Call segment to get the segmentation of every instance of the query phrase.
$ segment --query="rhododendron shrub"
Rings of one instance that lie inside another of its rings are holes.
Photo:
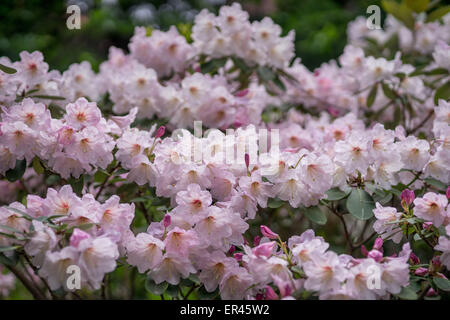
[[[437,299],[448,297],[450,268],[450,84],[450,15],[444,11],[418,14],[408,9],[409,16],[388,15],[383,30],[369,30],[363,17],[348,24],[348,44],[337,61],[331,61],[311,72],[295,57],[293,31],[286,33],[269,18],[251,22],[238,3],[220,8],[218,16],[204,9],[196,17],[189,37],[180,34],[174,26],[166,32],[138,27],[129,42],[129,53],[113,47],[96,74],[88,62],[72,65],[62,74],[49,68],[41,52],[21,52],[19,62],[0,57],[0,202],[0,295],[7,298],[18,281],[37,299],[135,298],[194,299]]]

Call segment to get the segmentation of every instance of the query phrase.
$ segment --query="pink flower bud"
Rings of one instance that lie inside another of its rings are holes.
[[[376,239],[374,243],[373,248],[379,250],[381,249],[383,245],[383,242],[382,237],[381,239],[380,237]]]
[[[260,293],[257,293],[255,296],[255,300],[264,300],[264,295]]]
[[[242,253],[235,253],[233,257],[238,261],[242,261],[243,255]]]
[[[255,236],[253,242],[254,246],[258,246],[260,244],[261,238],[260,236]]]
[[[243,90],[236,92],[235,95],[237,97],[243,97],[247,95],[249,91],[248,89],[243,89]]]
[[[411,251],[410,258],[413,264],[418,264],[420,263],[420,259],[412,252]]]
[[[416,268],[415,275],[421,276],[425,276],[428,272],[428,269],[427,268],[419,267],[417,270]]]
[[[83,240],[89,238],[90,236],[89,234],[77,228],[75,228],[70,238],[70,245],[73,247],[78,247],[79,243]]]
[[[331,107],[329,107],[328,109],[328,113],[329,112],[331,116],[335,117],[339,116],[339,110],[335,108]]]
[[[436,296],[438,293],[432,288],[431,288],[427,291],[426,296],[429,297]]]
[[[448,186],[446,191],[446,195],[447,199],[450,199],[450,186]]]
[[[196,66],[194,69],[195,72],[200,73],[201,71],[201,67],[200,66]]]
[[[228,255],[229,253],[230,255],[234,253],[236,249],[236,248],[233,244],[228,251]]]
[[[268,242],[261,244],[258,246],[252,249],[253,254],[254,254],[259,257],[259,256],[263,256],[267,258],[271,256],[273,252],[276,245],[276,242],[275,242],[271,241],[273,242]]]
[[[278,296],[275,292],[272,287],[268,286],[266,286],[265,289],[265,299],[268,300],[278,300]]]
[[[375,250],[371,250],[368,254],[368,257],[373,259],[377,262],[378,262],[382,261],[383,257],[383,253],[378,250],[374,249]]]
[[[428,229],[432,227],[433,223],[431,222],[426,222],[422,224],[422,228],[424,229]]]
[[[368,252],[367,248],[363,245],[361,247],[361,251],[362,255],[366,257],[368,256]]]
[[[439,272],[437,272],[436,275],[436,277],[442,278],[448,280],[448,278],[443,274]]]
[[[157,131],[156,134],[156,136],[154,137],[158,138],[162,137],[164,135],[165,131],[165,126],[160,126]]]
[[[233,124],[234,127],[237,128],[241,127],[243,124],[241,121],[235,121]]]
[[[278,238],[278,234],[274,233],[271,229],[264,225],[261,225],[260,228],[260,230],[263,235],[264,236],[270,239],[276,239]]]
[[[401,192],[401,195],[400,195],[402,203],[406,204],[408,206],[412,204],[415,198],[415,195],[413,190],[405,189]]]
[[[435,256],[434,258],[433,256],[431,263],[432,261],[433,266],[438,267],[442,266],[441,265],[440,256]]]
[[[171,222],[171,216],[168,214],[166,214],[163,219],[163,222],[164,228],[168,228],[170,226]]]
[[[248,168],[250,163],[249,154],[247,153],[245,153],[245,157],[244,155],[246,167]]]

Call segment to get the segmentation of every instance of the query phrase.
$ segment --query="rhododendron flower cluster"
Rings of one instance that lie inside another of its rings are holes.
[[[268,17],[251,22],[247,13],[236,3],[221,7],[216,16],[205,9],[196,16],[188,39],[173,26],[166,32],[138,26],[129,42],[129,53],[114,46],[96,74],[87,61],[72,65],[62,73],[50,69],[41,52],[21,52],[19,62],[0,57],[0,202],[0,296],[8,296],[18,278],[36,299],[130,298],[137,284],[146,288],[147,298],[279,299],[413,299],[448,297],[450,261],[450,95],[449,13],[432,22],[417,14],[414,28],[388,14],[384,30],[368,30],[364,18],[358,18],[348,26],[349,43],[340,57],[309,71],[295,55],[293,30],[286,34]],[[107,287],[130,280],[130,287],[117,294]],[[392,36],[398,40],[398,47],[390,47]]]

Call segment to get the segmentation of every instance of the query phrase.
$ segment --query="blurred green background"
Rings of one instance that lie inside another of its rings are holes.
[[[112,45],[125,49],[136,25],[143,25],[166,30],[172,25],[189,25],[198,11],[205,7],[217,13],[219,6],[235,1],[217,0],[173,0],[165,1],[155,0],[149,1],[127,0],[41,0],[0,0],[0,56],[6,56],[16,61],[21,50],[39,50],[43,52],[46,60],[52,69],[65,70],[71,63],[88,60],[96,70],[99,64],[107,58],[108,48]],[[239,1],[250,14],[251,19],[260,19],[265,16],[271,16],[277,24],[281,25],[285,34],[291,29],[296,30],[296,54],[302,58],[303,63],[311,69],[317,67],[322,63],[340,55],[346,42],[346,24],[357,16],[366,14],[366,8],[372,4],[380,4],[376,0],[250,0],[248,1]],[[82,30],[70,30],[66,27],[67,5],[78,4],[82,10]]]

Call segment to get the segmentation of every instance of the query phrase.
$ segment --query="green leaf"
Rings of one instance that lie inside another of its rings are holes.
[[[352,190],[352,191],[347,199],[346,204],[348,211],[356,218],[362,220],[367,220],[373,216],[373,210],[375,206],[374,202],[371,196],[365,191],[359,188],[357,188]]]
[[[447,185],[444,183],[436,179],[429,177],[431,178],[426,178],[424,181],[428,184],[440,190],[445,190],[447,189]]]
[[[201,283],[200,280],[196,274],[190,274],[188,278],[189,280],[198,285]]]
[[[34,220],[35,219],[26,213],[18,209],[11,207],[4,207],[9,210],[17,213],[21,215],[25,219],[29,220],[30,221]]]
[[[22,235],[25,234],[21,231],[15,228],[8,226],[4,225],[0,225],[0,229],[2,229],[10,231],[14,233],[17,233]]]
[[[415,22],[413,15],[413,11],[404,3],[400,4],[393,0],[382,0],[382,5],[385,11],[389,13],[399,20],[400,21],[408,28],[412,30],[414,28]]]
[[[276,75],[276,76],[273,80],[274,84],[283,91],[286,91],[286,87],[284,83],[283,83],[278,75]]]
[[[304,213],[308,219],[320,225],[325,225],[327,221],[327,217],[325,213],[317,206],[311,206],[313,207],[308,207],[303,210]]]
[[[333,201],[340,200],[346,197],[349,193],[347,192],[341,191],[338,187],[330,189],[326,192],[327,196],[327,199],[325,200]]]
[[[66,98],[64,97],[59,96],[45,95],[34,95],[29,97],[34,98],[35,98],[51,100],[66,100]]]
[[[40,161],[39,158],[35,157],[32,162],[32,165],[34,170],[38,175],[43,174],[45,170]]]
[[[425,11],[426,11],[427,8],[429,4],[430,0],[405,0],[406,5],[411,9],[414,11],[418,13]]]
[[[450,100],[450,80],[443,85],[437,89],[435,95],[434,99],[435,105],[438,105],[438,100],[441,99],[445,100],[446,101]]]
[[[429,14],[426,19],[426,22],[431,22],[439,19],[443,17],[450,12],[450,5],[445,5],[447,6],[443,6],[436,9]]]
[[[97,183],[102,183],[104,182],[106,178],[110,176],[111,175],[103,170],[98,170],[94,175],[94,181]]]
[[[148,197],[139,197],[135,198],[129,201],[134,203],[143,202],[147,202],[151,199]]]
[[[5,174],[5,175],[8,180],[8,181],[13,182],[19,180],[23,175],[27,166],[25,158],[24,160],[18,160],[17,159],[15,168],[7,170]]]
[[[172,297],[177,297],[179,293],[179,289],[178,286],[173,285],[169,284],[165,292],[168,295]]]
[[[444,291],[450,292],[450,281],[447,279],[442,278],[438,277],[435,277],[434,276],[433,281],[438,288]]]
[[[70,184],[74,192],[79,196],[81,196],[84,185],[84,176],[82,175],[77,179],[75,179],[71,177],[69,180],[69,184]]]
[[[441,75],[445,75],[449,73],[449,71],[447,69],[443,68],[436,68],[429,71],[424,72],[424,74],[428,76]]]
[[[156,295],[160,295],[164,293],[168,287],[169,284],[167,282],[163,282],[159,284],[156,284],[153,279],[152,279],[149,277],[148,276],[145,283],[145,287],[147,291],[151,293]]]
[[[0,263],[1,263],[7,266],[15,266],[17,263],[19,259],[16,251],[13,251],[13,254],[8,257],[6,256],[2,253],[0,253]]]
[[[212,74],[217,72],[218,70],[219,69],[224,66],[227,60],[227,58],[219,58],[217,59],[213,59],[201,65],[201,69],[202,73],[210,73]]]
[[[386,205],[392,199],[393,195],[392,193],[377,189],[373,195],[374,202],[378,202],[383,205]]]
[[[397,96],[396,95],[394,91],[385,83],[383,81],[382,86],[382,88],[384,95],[388,98],[392,100],[395,100]]]
[[[268,207],[274,209],[276,209],[282,206],[285,202],[277,198],[272,198],[270,199],[269,199],[268,203]]]
[[[241,70],[242,72],[247,73],[249,72],[250,68],[248,67],[243,59],[236,57],[232,57],[232,60],[235,66]]]
[[[409,286],[407,287],[403,287],[400,293],[396,295],[398,297],[403,300],[416,300],[418,297],[417,293],[410,287]]]
[[[209,292],[203,287],[205,286],[201,286],[197,291],[197,295],[200,300],[211,300],[215,298],[218,294],[218,290],[217,290],[213,292]]]
[[[259,67],[257,70],[258,75],[261,81],[262,80],[264,82],[268,82],[274,80],[276,76],[275,74],[270,68],[266,67]]]
[[[14,250],[20,248],[20,246],[0,246],[0,252],[4,252]]]
[[[0,70],[8,74],[13,74],[17,72],[17,70],[13,68],[6,66],[2,64],[0,64]]]
[[[378,83],[376,83],[372,88],[369,93],[367,97],[367,107],[370,108],[373,104],[376,98],[377,93],[378,89]]]

